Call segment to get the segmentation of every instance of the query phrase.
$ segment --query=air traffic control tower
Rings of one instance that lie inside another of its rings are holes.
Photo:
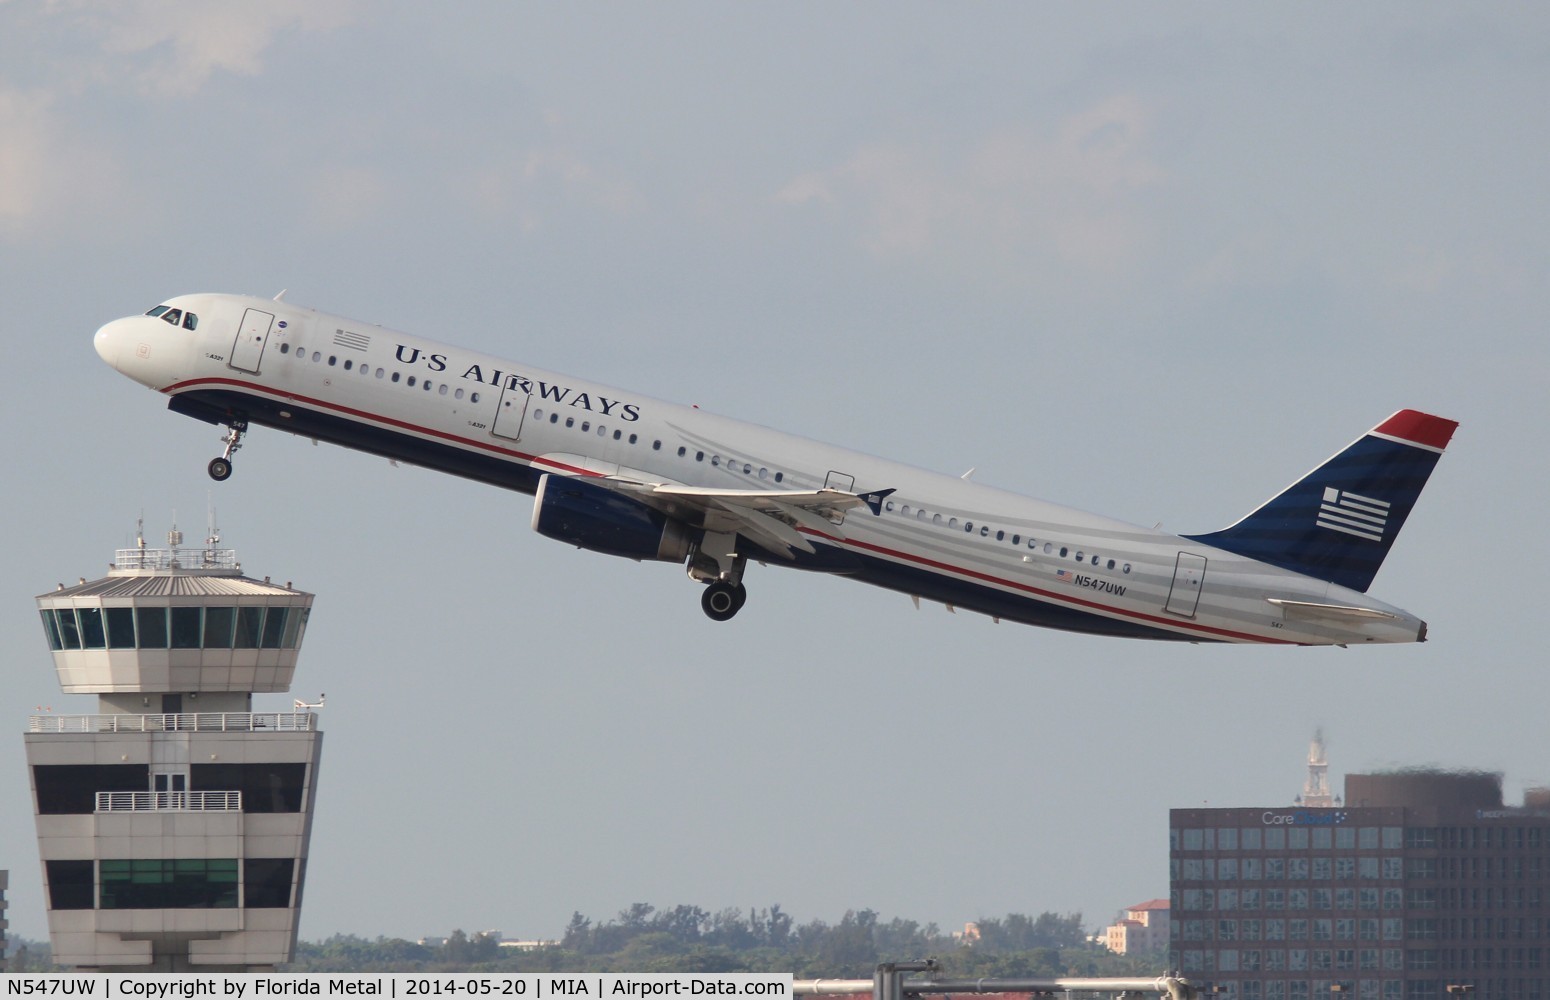
[[[56,590],[36,598],[61,688],[68,694],[96,694],[97,715],[33,715],[26,738],[54,961],[84,969],[145,972],[254,972],[291,960],[294,954],[322,738],[311,706],[297,700],[289,712],[254,712],[253,694],[288,692],[314,595],[243,576],[233,550],[220,548],[213,529],[204,548],[184,548],[175,529],[166,549],[120,549],[107,577]]]

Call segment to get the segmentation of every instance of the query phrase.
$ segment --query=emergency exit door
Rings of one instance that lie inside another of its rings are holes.
[[[1195,616],[1200,596],[1207,559],[1195,554],[1180,552],[1177,558],[1175,573],[1166,606],[1167,612],[1188,618]]]

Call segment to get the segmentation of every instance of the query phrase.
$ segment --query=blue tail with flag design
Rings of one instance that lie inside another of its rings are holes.
[[[1457,422],[1412,410],[1402,410],[1388,418],[1327,462],[1234,525],[1215,532],[1186,538],[1362,592],[1366,592],[1455,430]]]

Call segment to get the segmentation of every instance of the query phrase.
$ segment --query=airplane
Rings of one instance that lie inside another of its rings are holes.
[[[165,395],[171,410],[227,429],[208,475],[224,481],[250,427],[268,427],[534,495],[531,527],[543,536],[626,559],[677,562],[703,587],[702,609],[713,621],[731,620],[745,603],[748,561],[833,573],[995,619],[1098,635],[1197,642],[1338,645],[1426,641],[1425,621],[1365,594],[1458,424],[1417,410],[1400,410],[1232,526],[1204,534],[1172,535],[616,388],[290,304],[275,299],[225,294],[183,295],[100,327],[93,341],[98,354],[117,371]]]

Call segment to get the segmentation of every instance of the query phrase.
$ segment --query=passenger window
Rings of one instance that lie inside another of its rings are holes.
[[[597,430],[597,435],[601,438],[607,438],[607,428],[603,425],[598,425]]]
[[[448,386],[445,384],[440,384],[437,389],[439,395],[446,395],[448,391]]]
[[[280,353],[285,354],[289,353],[289,345],[283,342],[280,346]]]
[[[1125,563],[1122,568],[1123,573],[1128,575],[1131,571],[1131,564]]]
[[[900,513],[904,516],[908,517],[911,513],[911,505],[906,504],[901,507]]]
[[[1116,565],[1115,560],[1109,559],[1106,564],[1106,568],[1110,570],[1114,569]]]
[[[166,322],[175,327],[179,325],[182,317],[182,310],[174,309],[170,309],[160,317]]]
[[[472,403],[479,403],[479,392],[473,392],[470,398]]]
[[[1090,562],[1096,567],[1099,563],[1100,557],[1096,554],[1092,554]]]
[[[423,390],[429,392],[433,389],[433,384],[428,380],[424,380],[422,384]]]
[[[321,353],[316,351],[312,352],[312,361],[317,362],[321,360]]]
[[[712,455],[711,462],[713,467],[719,467],[720,463],[720,455]]]
[[[1014,534],[1011,539],[1011,543],[1014,547],[1021,543],[1020,535]]]
[[[996,540],[1000,541],[1004,540],[1005,536],[1004,530],[998,530],[996,534]],[[1013,545],[1017,544],[1014,536]]]
[[[954,517],[948,519],[948,527],[952,529],[956,529],[958,525],[958,520]]]
[[[762,480],[766,479],[768,476],[768,468],[761,467],[758,474],[758,478]]]
[[[590,421],[583,421],[580,428],[583,433],[588,432],[590,428]]]
[[[396,371],[392,373],[391,380],[394,384],[400,382],[401,374]]]
[[[686,447],[680,446],[677,450],[678,457],[686,457]]]
[[[1067,557],[1069,549],[1065,547],[1061,547],[1059,551],[1059,555],[1063,558]]]
[[[460,400],[464,398],[465,392],[464,388],[458,387],[455,391],[454,395],[456,399]]]
[[[780,483],[783,478],[783,472],[776,472],[774,475],[775,482]]]
[[[196,315],[191,313],[185,313],[182,326],[186,329],[192,331],[197,328],[198,319]]]
[[[988,526],[982,526],[979,533],[981,537],[987,537],[989,533],[989,529]]]
[[[1044,545],[1043,550],[1045,554],[1050,554],[1053,548],[1052,543],[1046,542]]]
[[[622,436],[622,432],[616,429],[613,433],[613,439],[616,441],[621,440]]]
[[[574,417],[567,417],[565,421],[565,426],[569,428],[573,427],[575,423]]]
[[[558,413],[551,413],[549,419],[549,423],[553,424],[558,422]]]
[[[703,451],[696,451],[696,461],[703,461],[705,456]]]
[[[353,363],[350,359],[346,359],[343,366],[346,371],[352,370]]]
[[[416,384],[416,376],[410,375],[405,382],[408,387],[414,387]]]

